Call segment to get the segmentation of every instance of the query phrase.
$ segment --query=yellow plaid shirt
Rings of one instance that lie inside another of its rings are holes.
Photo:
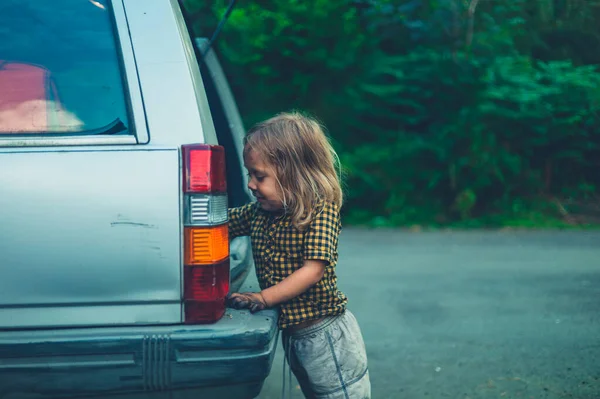
[[[337,289],[337,280],[335,269],[338,257],[337,248],[341,224],[338,206],[332,203],[321,204],[317,209],[311,223],[307,229],[300,231],[294,227],[289,216],[285,214],[279,215],[265,211],[256,202],[241,207],[229,209],[229,231],[230,239],[240,236],[250,236],[258,281],[262,290],[277,284],[303,266],[305,260],[321,260],[327,262],[323,278],[315,285],[299,296],[280,305],[279,327],[283,329],[306,321],[339,314],[346,309],[347,297]]]

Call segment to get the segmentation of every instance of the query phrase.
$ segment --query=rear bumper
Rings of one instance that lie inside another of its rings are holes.
[[[225,315],[217,324],[202,326],[140,326],[126,327],[52,330],[0,331],[0,398],[52,397],[61,398],[146,391],[194,390],[197,394],[220,387],[225,389],[223,397],[227,397],[227,386],[244,386],[249,398],[257,395],[270,371],[277,341],[277,312],[270,310],[251,315],[246,311],[227,310]]]

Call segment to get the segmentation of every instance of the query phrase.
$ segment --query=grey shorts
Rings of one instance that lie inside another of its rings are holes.
[[[372,397],[367,362],[366,350],[360,329],[354,315],[347,309],[342,315],[329,317],[314,325],[289,334],[283,331],[282,339],[287,359],[291,369],[294,373],[306,398],[333,399],[363,399]]]

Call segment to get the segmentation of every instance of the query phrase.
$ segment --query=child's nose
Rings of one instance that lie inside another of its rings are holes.
[[[252,191],[256,191],[257,188],[255,183],[254,180],[255,179],[250,179],[248,183],[248,188]]]

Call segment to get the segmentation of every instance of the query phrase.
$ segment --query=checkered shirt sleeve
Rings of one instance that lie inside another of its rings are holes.
[[[242,236],[249,236],[251,231],[251,226],[252,216],[255,210],[255,203],[250,203],[240,207],[234,208],[229,208],[228,212],[229,222],[229,239],[232,240],[237,237]]]
[[[316,213],[308,228],[304,238],[303,258],[306,260],[321,260],[325,261],[329,264],[336,264],[338,255],[337,253],[338,239],[341,229],[341,224],[339,210],[335,204],[331,203],[323,203],[316,209]]]

